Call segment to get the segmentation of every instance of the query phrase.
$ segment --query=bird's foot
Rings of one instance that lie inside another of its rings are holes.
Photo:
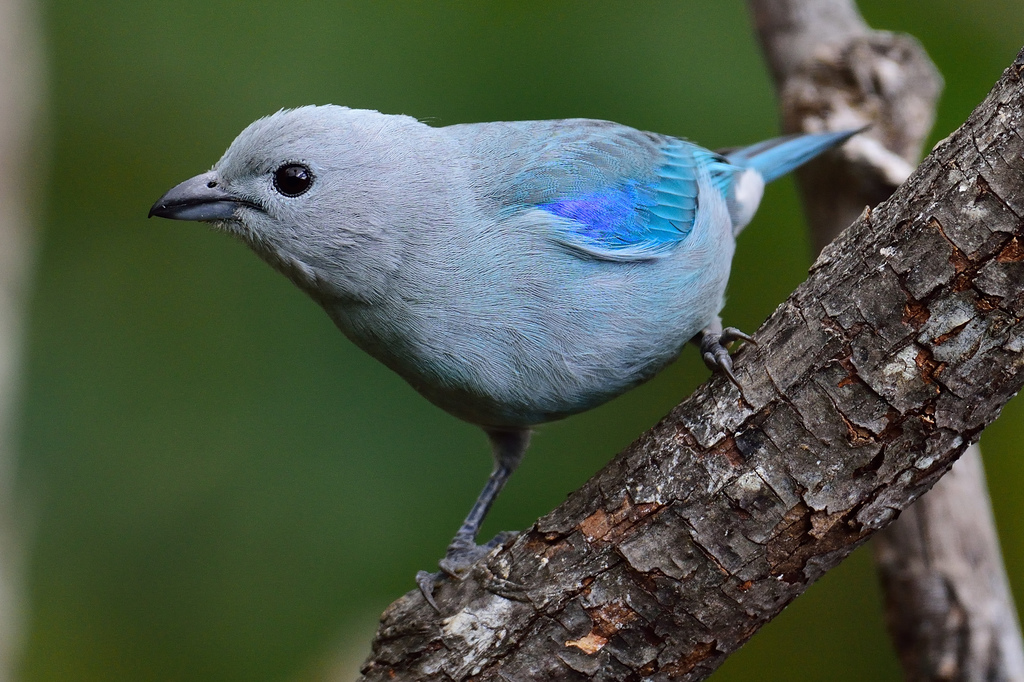
[[[702,333],[700,341],[700,349],[705,365],[714,372],[722,372],[736,387],[742,389],[732,370],[732,361],[727,346],[735,341],[740,340],[757,345],[752,337],[733,327],[726,327],[719,332],[706,330]]]
[[[461,581],[467,576],[474,565],[489,554],[495,549],[518,535],[517,531],[502,531],[484,545],[478,545],[470,538],[456,536],[448,547],[446,555],[439,563],[441,571],[434,573],[419,571],[416,576],[416,582],[425,599],[435,610],[439,610],[433,596],[436,585],[446,576]]]
[[[418,587],[425,600],[436,612],[441,612],[433,596],[434,590],[441,576],[441,572],[432,573],[422,570],[416,573],[415,579]]]

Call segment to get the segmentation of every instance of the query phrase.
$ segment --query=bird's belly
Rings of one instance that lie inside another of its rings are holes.
[[[688,338],[655,339],[644,347],[607,344],[599,348],[592,346],[542,350],[535,349],[528,354],[511,353],[505,344],[496,344],[483,356],[470,357],[445,354],[421,353],[418,357],[402,356],[378,357],[401,375],[418,391],[437,406],[466,421],[486,427],[523,427],[560,419],[598,406],[651,378],[679,355]]]
[[[711,321],[720,309],[725,280],[706,282],[670,288],[643,297],[625,287],[613,287],[588,296],[566,294],[543,301],[543,305],[527,305],[522,298],[499,301],[485,308],[455,309],[449,314],[440,314],[434,305],[427,315],[403,306],[389,310],[340,308],[328,311],[347,337],[400,375],[431,402],[463,420],[486,427],[523,427],[558,419],[598,406],[652,377],[678,356],[685,343]]]

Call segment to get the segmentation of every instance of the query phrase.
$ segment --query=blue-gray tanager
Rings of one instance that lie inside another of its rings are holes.
[[[254,122],[240,134],[211,170],[177,185],[156,202],[149,215],[209,222],[236,236],[318,302],[352,341],[399,374],[427,399],[457,417],[484,428],[492,443],[496,467],[439,565],[456,578],[507,535],[481,547],[474,544],[480,523],[527,448],[531,427],[597,406],[650,378],[677,357],[691,338],[699,344],[706,363],[733,378],[725,344],[747,336],[733,329],[723,330],[719,321],[737,233],[753,218],[765,184],[851,136],[854,131],[784,137],[720,154],[681,139],[640,131],[611,122],[583,119],[428,126],[410,117],[332,106],[312,106],[279,112]],[[434,577],[420,572],[419,582],[429,601]]]

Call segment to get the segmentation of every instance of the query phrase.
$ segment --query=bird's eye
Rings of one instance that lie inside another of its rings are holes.
[[[314,177],[309,168],[303,164],[290,163],[280,166],[274,173],[274,187],[281,194],[288,197],[296,197],[304,193],[311,187]]]

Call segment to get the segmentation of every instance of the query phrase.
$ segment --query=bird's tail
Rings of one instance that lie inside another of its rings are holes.
[[[851,130],[816,134],[797,134],[773,138],[750,146],[728,151],[723,154],[729,162],[737,166],[754,169],[759,172],[766,184],[790,172],[825,151],[841,144],[865,128]]]
[[[735,171],[726,193],[730,212],[736,235],[751,220],[761,200],[764,185],[788,173],[827,150],[841,144],[865,128],[818,134],[797,134],[774,138],[747,147],[720,151],[729,164],[744,170]]]

